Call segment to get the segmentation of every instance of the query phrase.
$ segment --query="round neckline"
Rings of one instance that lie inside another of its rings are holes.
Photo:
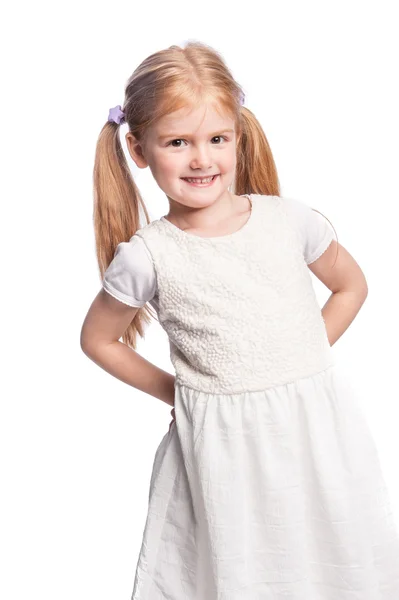
[[[196,235],[196,234],[189,233],[176,226],[163,216],[159,219],[175,230],[181,235],[208,241],[215,241],[229,239],[238,235],[244,232],[249,226],[252,221],[254,212],[254,201],[251,194],[244,194],[240,197],[246,197],[250,200],[251,209],[249,217],[242,227],[234,232],[225,235],[208,237]]]

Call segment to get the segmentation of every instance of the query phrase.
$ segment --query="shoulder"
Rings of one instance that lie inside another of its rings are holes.
[[[114,254],[114,260],[117,256],[126,269],[136,274],[140,272],[146,272],[153,268],[152,256],[147,247],[143,238],[136,233],[126,242],[122,242],[118,244]]]
[[[305,260],[308,265],[320,257],[330,244],[334,237],[334,232],[329,222],[318,210],[313,208],[305,201],[290,197],[276,197],[285,213],[292,226],[295,228],[299,235]]]
[[[284,196],[273,196],[276,198],[277,202],[284,210],[289,217],[297,222],[305,222],[309,217],[310,211],[313,209],[305,202],[296,198]]]
[[[155,240],[159,235],[163,233],[165,229],[165,224],[162,218],[158,218],[153,220],[149,223],[145,225],[138,229],[133,237],[138,237],[146,246],[147,241]]]
[[[139,235],[135,234],[126,242],[120,242],[117,246],[112,260],[105,272],[102,283],[105,290],[120,301],[131,306],[142,306],[153,298],[156,292],[156,275],[152,258],[143,240]]]

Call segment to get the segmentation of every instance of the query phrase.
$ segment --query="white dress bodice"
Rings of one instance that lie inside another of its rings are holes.
[[[184,232],[164,218],[152,222],[136,232],[136,236],[141,237],[152,259],[157,279],[157,307],[159,322],[168,334],[170,345],[170,357],[176,372],[176,382],[206,392],[218,394],[253,391],[289,382],[325,369],[334,362],[324,323],[303,253],[303,244],[284,207],[284,200],[279,197],[251,194],[252,208],[249,220],[239,231],[226,236],[206,238]]]

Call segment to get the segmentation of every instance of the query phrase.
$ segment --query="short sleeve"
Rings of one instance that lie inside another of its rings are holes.
[[[314,210],[304,202],[291,198],[282,198],[289,217],[292,223],[297,229],[300,235],[305,262],[309,265],[320,257],[326,250],[334,238],[334,233],[332,228],[326,218]]]
[[[140,236],[135,235],[127,242],[122,242],[117,245],[113,259],[104,274],[102,285],[105,290],[115,298],[123,303],[133,307],[141,307],[154,297],[156,288],[156,274],[151,256],[144,242]]]

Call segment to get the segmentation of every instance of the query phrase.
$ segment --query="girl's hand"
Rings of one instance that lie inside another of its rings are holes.
[[[173,407],[171,411],[172,419],[172,420],[169,426],[169,433],[172,425],[175,421],[175,410]]]

